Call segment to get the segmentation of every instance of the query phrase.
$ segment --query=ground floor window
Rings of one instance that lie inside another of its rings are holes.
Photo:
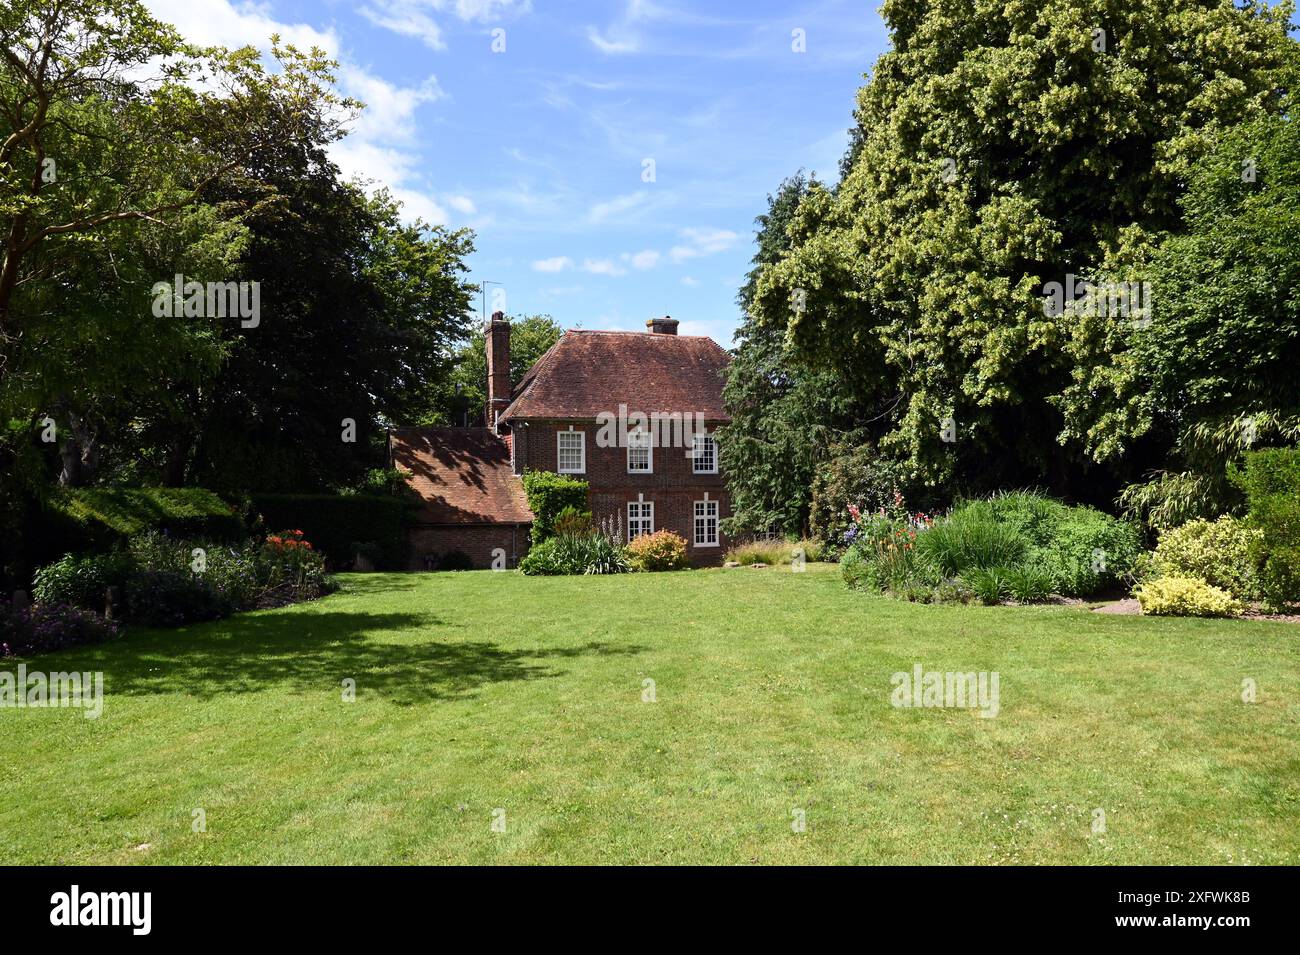
[[[699,547],[718,546],[718,502],[710,500],[694,501],[694,545]]]
[[[653,502],[637,501],[627,503],[627,532],[629,541],[642,534],[651,534],[654,530],[654,507]]]

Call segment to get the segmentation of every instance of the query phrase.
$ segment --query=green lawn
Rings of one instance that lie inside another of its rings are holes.
[[[598,578],[525,578],[516,574],[350,575],[343,592],[319,602],[171,631],[135,631],[116,644],[26,661],[33,669],[105,671],[104,715],[93,722],[76,710],[0,709],[0,863],[1300,863],[1300,627],[1285,623],[1147,619],[1060,608],[924,607],[845,592],[831,567],[804,572],[744,569]],[[990,719],[969,710],[893,708],[890,677],[919,663],[927,670],[999,672],[1001,713]],[[1258,702],[1241,702],[1242,679],[1257,681]],[[344,678],[357,680],[356,702],[341,700]],[[1091,832],[1096,808],[1106,810],[1106,833]],[[655,680],[656,702],[641,702],[645,679]],[[192,832],[193,811],[206,812],[206,832]],[[805,813],[806,832],[792,831],[795,808]],[[497,808],[505,809],[505,832],[491,829]]]

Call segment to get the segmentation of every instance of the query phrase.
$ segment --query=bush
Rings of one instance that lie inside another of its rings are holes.
[[[593,534],[596,529],[591,511],[581,510],[570,505],[563,508],[556,516],[553,526],[555,535],[566,535],[581,536]]]
[[[367,494],[336,495],[322,494],[260,494],[252,496],[252,503],[267,528],[284,527],[301,529],[332,567],[351,567],[358,550],[372,556],[378,569],[403,569],[406,565],[407,540],[406,529],[411,509],[410,503],[402,498]]]
[[[187,622],[219,619],[229,614],[232,609],[206,580],[186,571],[142,569],[132,575],[126,591],[129,620],[149,626],[177,626]]]
[[[532,546],[519,565],[522,574],[542,576],[623,573],[630,570],[630,565],[617,543],[602,533],[586,536],[554,536]]]
[[[630,542],[625,549],[628,561],[633,569],[648,572],[664,571],[681,569],[689,566],[686,541],[683,537],[669,530],[660,530],[652,533],[639,535]]]
[[[992,522],[977,512],[958,510],[919,536],[917,546],[924,555],[948,576],[955,576],[971,569],[984,569],[1017,565],[1028,551],[1028,543],[1015,528]]]
[[[825,544],[823,559],[836,560],[852,542],[844,536],[851,524],[849,509],[852,505],[865,513],[894,507],[900,497],[929,503],[924,497],[925,489],[918,481],[914,472],[905,465],[885,457],[872,445],[841,444],[831,449],[831,458],[819,467],[813,479],[810,518],[811,533]]]
[[[41,604],[65,604],[91,611],[103,611],[106,604],[106,593],[109,587],[125,585],[133,569],[133,562],[129,555],[121,550],[100,554],[66,555],[36,572],[33,593],[34,601]]]
[[[314,598],[330,590],[331,586],[326,573],[325,559],[305,537],[304,531],[297,529],[268,535],[261,549],[258,562],[259,574],[264,589],[261,600],[268,602],[290,602]]]
[[[1187,577],[1163,577],[1147,582],[1134,591],[1144,614],[1157,615],[1217,617],[1237,616],[1244,611],[1244,605],[1230,594],[1199,579]]]
[[[1254,566],[1254,553],[1259,543],[1260,531],[1233,517],[1223,516],[1214,521],[1195,519],[1181,526],[1161,533],[1152,561],[1153,576],[1198,578],[1243,600],[1257,599],[1260,595],[1259,582]]]
[[[1042,567],[1052,574],[1055,590],[1065,596],[1078,597],[1088,596],[1112,586],[1117,587],[1130,571],[1141,552],[1139,533],[1135,525],[1087,507],[1070,507],[1053,532],[1052,540],[1048,545],[1030,550],[1027,562]]]
[[[588,502],[588,485],[586,481],[566,475],[561,475],[554,472],[527,470],[522,479],[528,505],[534,516],[530,539],[534,545],[555,535],[555,519],[568,508],[580,511],[586,510]]]
[[[91,612],[65,604],[45,604],[19,609],[7,602],[0,602],[0,657],[27,656],[104,642],[119,636],[120,628],[116,623]]]
[[[1043,602],[1051,596],[1054,582],[1052,575],[1045,570],[1034,566],[1026,565],[1007,570],[1006,579],[1009,593],[1018,603],[1030,603]]]
[[[23,537],[30,542],[31,558],[37,565],[53,562],[65,554],[107,550],[147,531],[161,531],[175,536],[234,542],[247,535],[247,529],[236,509],[212,492],[201,488],[145,488],[141,489],[80,488],[59,490],[42,511],[34,515]]]
[[[968,589],[985,605],[997,605],[1010,594],[1010,571],[1003,567],[994,566],[990,567],[974,567],[962,573],[961,580]]]
[[[882,583],[876,561],[873,543],[869,545],[859,541],[850,546],[841,556],[840,565],[841,577],[849,588],[877,592],[882,591]]]
[[[1270,449],[1246,453],[1244,469],[1233,469],[1231,476],[1233,483],[1244,491],[1247,501],[1247,523],[1259,533],[1252,543],[1251,550],[1261,593],[1272,608],[1281,610],[1300,600],[1300,449]]]

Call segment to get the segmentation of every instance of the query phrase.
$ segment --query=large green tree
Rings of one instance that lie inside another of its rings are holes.
[[[854,155],[837,191],[811,186],[790,225],[791,251],[760,274],[752,311],[762,325],[786,328],[787,342],[808,363],[834,370],[869,417],[884,416],[884,451],[917,465],[932,483],[963,474],[984,485],[1047,482],[1060,491],[1082,493],[1088,455],[1053,402],[1071,383],[1070,314],[1048,315],[1043,298],[1046,283],[1092,275],[1120,250],[1182,226],[1178,199],[1191,169],[1223,130],[1242,120],[1280,113],[1283,69],[1296,55],[1287,33],[1292,7],[1255,3],[1239,8],[1224,0],[1142,0],[1122,7],[1100,0],[923,3],[889,0],[882,8],[893,41],[859,94]]]

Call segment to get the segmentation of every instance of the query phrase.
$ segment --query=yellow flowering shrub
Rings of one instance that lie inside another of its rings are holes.
[[[1161,577],[1143,584],[1134,591],[1143,613],[1154,615],[1217,617],[1230,617],[1240,615],[1245,609],[1243,604],[1229,593],[1198,578],[1188,577]]]

